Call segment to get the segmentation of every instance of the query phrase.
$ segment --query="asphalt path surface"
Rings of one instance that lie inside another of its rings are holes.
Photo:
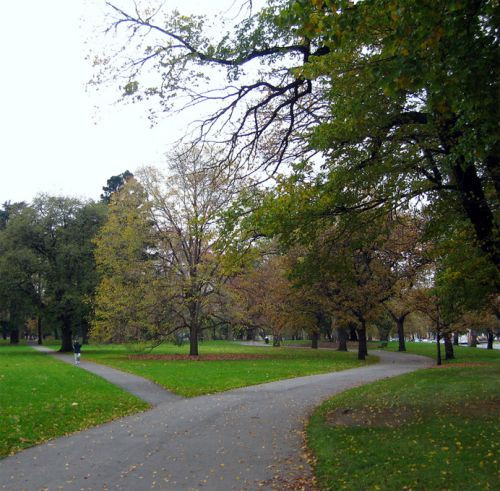
[[[386,352],[371,352],[380,357],[380,363],[344,371],[285,380],[238,389],[222,393],[188,399],[173,398],[160,403],[148,411],[36,446],[0,461],[0,490],[131,490],[135,491],[155,489],[170,490],[218,490],[294,489],[299,480],[310,477],[311,469],[303,452],[303,431],[305,419],[312,409],[328,397],[352,387],[428,367],[433,364],[431,359],[414,355]]]

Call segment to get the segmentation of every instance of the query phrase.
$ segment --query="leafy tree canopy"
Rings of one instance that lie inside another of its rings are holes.
[[[472,225],[477,244],[490,261],[498,265],[498,227],[494,213],[499,187],[498,98],[498,34],[499,4],[493,0],[366,0],[355,2],[344,0],[270,0],[265,8],[248,14],[225,34],[214,36],[206,19],[174,13],[164,16],[152,9],[128,13],[109,3],[115,18],[114,27],[127,29],[133,37],[140,37],[141,43],[131,43],[124,64],[112,66],[113,72],[129,79],[122,88],[125,98],[153,101],[155,109],[170,111],[182,95],[188,97],[188,106],[205,102],[218,103],[216,111],[202,119],[198,139],[208,139],[217,134],[227,144],[229,155],[245,155],[252,169],[264,168],[273,173],[282,161],[309,157],[319,152],[323,157],[323,169],[316,175],[321,195],[327,197],[331,214],[386,205],[398,207],[419,201],[424,205],[449,201]],[[213,66],[226,71],[227,82],[208,76]],[[147,81],[142,72],[150,70]],[[156,75],[158,84],[150,83]]]

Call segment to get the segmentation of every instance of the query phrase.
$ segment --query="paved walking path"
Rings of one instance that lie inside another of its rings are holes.
[[[233,390],[215,395],[165,402],[148,411],[34,447],[0,461],[0,489],[10,490],[110,490],[114,489],[137,491],[154,489],[171,490],[218,490],[287,489],[285,483],[310,474],[311,470],[301,453],[303,424],[310,410],[329,396],[355,386],[405,373],[432,365],[432,360],[414,355],[385,352],[372,352],[381,358],[379,364],[326,374],[285,380]]]
[[[78,366],[99,376],[120,387],[130,393],[154,406],[166,402],[173,402],[182,398],[166,390],[160,386],[144,378],[102,365],[90,362],[84,360],[84,354],[82,354],[82,360]],[[51,355],[58,359],[67,363],[74,364],[74,355],[60,353],[44,346],[33,345],[32,347],[37,350]]]

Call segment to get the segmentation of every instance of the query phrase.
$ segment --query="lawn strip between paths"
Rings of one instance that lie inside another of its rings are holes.
[[[132,350],[128,347],[103,345],[87,346],[82,356],[88,360],[146,378],[181,396],[192,397],[226,391],[241,387],[266,383],[272,381],[344,370],[377,362],[377,356],[370,356],[365,362],[359,361],[354,353],[344,353],[326,350],[275,348],[270,347],[261,349],[224,341],[215,341],[202,343],[200,357],[191,357],[187,354],[188,346],[162,345],[147,353]]]

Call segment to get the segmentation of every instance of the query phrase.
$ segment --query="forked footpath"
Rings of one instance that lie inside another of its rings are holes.
[[[297,479],[311,476],[311,470],[302,452],[304,419],[312,408],[328,397],[350,388],[381,379],[395,376],[434,365],[431,359],[414,355],[386,352],[374,352],[381,360],[378,364],[343,371],[284,380],[234,390],[213,395],[184,399],[174,396],[148,411],[36,446],[0,461],[0,489],[16,490],[63,489],[70,490],[91,489],[145,490],[150,489],[189,490],[199,489],[218,490],[284,489]],[[93,364],[82,362],[82,369]]]

